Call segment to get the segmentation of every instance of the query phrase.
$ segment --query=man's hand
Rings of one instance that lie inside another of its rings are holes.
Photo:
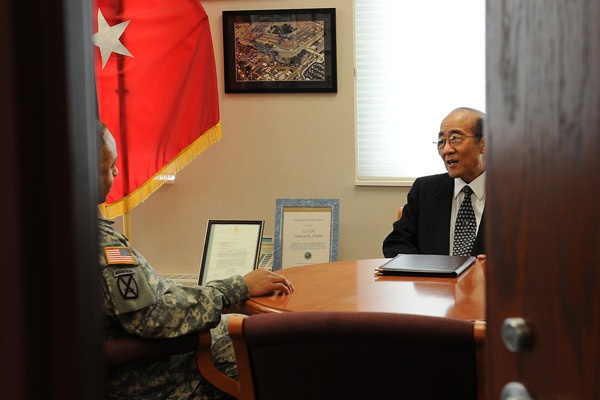
[[[270,294],[277,290],[289,295],[294,289],[292,284],[283,276],[272,272],[264,268],[259,268],[250,272],[243,277],[248,287],[250,297]]]
[[[479,254],[478,253],[476,262],[480,264],[485,267],[486,263],[486,254]]]

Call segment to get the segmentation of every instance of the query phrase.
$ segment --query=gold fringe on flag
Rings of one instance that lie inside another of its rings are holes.
[[[209,147],[221,139],[221,125],[220,122],[208,130],[192,143],[183,150],[166,165],[143,184],[131,193],[123,198],[113,203],[109,204],[103,203],[98,206],[104,218],[113,219],[130,211],[135,207],[144,201],[154,192],[162,186],[167,181],[155,179],[158,176],[162,175],[175,174]]]

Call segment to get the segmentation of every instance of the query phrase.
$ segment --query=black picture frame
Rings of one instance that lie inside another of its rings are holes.
[[[209,281],[225,278],[236,275],[243,275],[257,268],[261,249],[264,226],[264,220],[231,220],[209,219],[207,223],[207,227],[199,276],[198,285],[204,285]]]
[[[337,92],[337,72],[336,19],[335,8],[316,8],[308,9],[248,10],[222,12],[224,55],[224,71],[225,93],[282,93],[305,92]]]

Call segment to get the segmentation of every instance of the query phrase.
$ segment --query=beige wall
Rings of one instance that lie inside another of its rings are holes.
[[[390,230],[399,206],[404,204],[408,188],[394,187],[355,187],[355,155],[353,19],[353,0],[331,0],[325,4],[320,0],[234,1],[202,0],[211,24],[218,74],[223,138],[178,173],[175,185],[165,185],[130,213],[131,241],[159,272],[198,273],[207,219],[212,218],[241,219],[265,219],[265,235],[273,235],[276,198],[340,198],[339,260],[374,258],[382,258],[381,243]],[[338,94],[225,94],[223,86],[222,10],[316,8],[336,7],[337,27]]]

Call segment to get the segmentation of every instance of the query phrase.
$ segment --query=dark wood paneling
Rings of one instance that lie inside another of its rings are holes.
[[[0,345],[0,397],[14,399],[103,399],[102,325],[97,267],[96,208],[97,170],[93,116],[94,105],[91,60],[91,3],[62,0],[4,0],[0,6],[0,48],[2,59],[0,70],[1,143],[0,172],[2,193],[0,197],[2,289],[0,308],[3,323]]]
[[[521,381],[537,399],[585,399],[600,398],[600,236],[600,177],[600,2],[593,0],[488,0],[487,5],[488,186],[486,210],[489,220],[487,236],[488,362],[488,398],[497,399],[504,384],[510,381]],[[535,334],[531,349],[515,354],[508,352],[501,342],[501,324],[506,317],[525,317]]]

